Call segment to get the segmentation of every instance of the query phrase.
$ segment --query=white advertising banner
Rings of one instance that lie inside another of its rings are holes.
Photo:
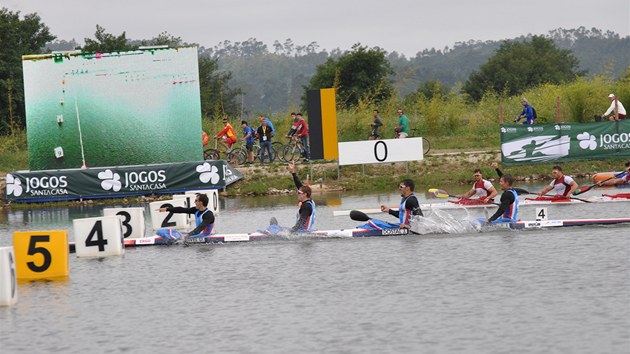
[[[343,142],[338,144],[339,156],[339,165],[382,163],[423,160],[423,146],[421,136],[415,138],[397,139],[375,140],[348,142]]]

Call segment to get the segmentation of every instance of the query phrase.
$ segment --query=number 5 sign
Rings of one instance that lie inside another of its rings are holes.
[[[68,257],[69,249],[68,244],[67,231],[63,230],[57,230],[55,231],[34,231],[24,232],[18,231],[13,233],[13,241],[15,256],[15,260],[17,275],[18,279],[37,279],[68,276],[69,272],[69,261]]]

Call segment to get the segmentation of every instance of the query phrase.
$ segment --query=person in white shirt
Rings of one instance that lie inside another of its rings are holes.
[[[485,203],[493,202],[494,197],[496,197],[498,193],[490,181],[483,179],[483,177],[480,169],[475,169],[473,172],[474,182],[473,186],[467,193],[454,196],[460,199],[468,199],[474,196],[480,201],[482,201]]]
[[[623,105],[619,100],[616,95],[611,93],[608,96],[611,102],[611,104],[607,111],[601,116],[604,120],[610,113],[611,115],[607,118],[611,121],[617,120],[616,117],[615,112],[619,113],[618,114],[618,119],[626,119],[626,111]]]
[[[549,185],[537,193],[540,197],[551,191],[555,192],[555,196],[558,197],[570,198],[574,191],[579,188],[578,184],[570,177],[563,174],[562,168],[559,166],[553,166],[552,171],[552,176],[554,179]]]

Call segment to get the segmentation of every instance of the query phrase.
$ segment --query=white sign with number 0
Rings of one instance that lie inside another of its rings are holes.
[[[339,157],[339,165],[365,164],[374,163],[388,163],[395,162],[423,160],[423,146],[421,137],[414,138],[398,139],[374,140],[338,143]]]

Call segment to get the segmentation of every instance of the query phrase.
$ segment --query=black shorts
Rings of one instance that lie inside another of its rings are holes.
[[[248,142],[250,143],[246,143],[246,148],[248,152],[252,152],[253,151],[253,147],[254,143],[252,142]]]

